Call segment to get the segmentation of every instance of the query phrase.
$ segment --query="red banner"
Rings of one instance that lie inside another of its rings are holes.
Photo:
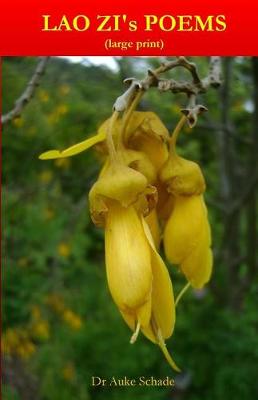
[[[233,0],[191,0],[157,1],[152,0],[130,1],[126,2],[115,0],[88,1],[84,0],[26,0],[14,2],[7,0],[2,0],[0,20],[0,55],[14,55],[153,55],[258,55],[258,47],[256,43],[256,38],[258,30],[258,2],[254,0],[244,2],[237,2]]]

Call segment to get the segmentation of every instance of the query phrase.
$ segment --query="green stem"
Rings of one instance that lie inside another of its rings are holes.
[[[182,289],[178,295],[175,302],[175,306],[177,306],[180,300],[185,293],[189,288],[191,285],[189,281]]]

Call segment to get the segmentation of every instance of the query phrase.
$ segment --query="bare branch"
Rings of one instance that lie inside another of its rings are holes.
[[[159,80],[159,88],[163,90],[170,90],[175,93],[182,92],[188,93],[189,95],[192,94],[205,93],[210,86],[217,88],[221,85],[221,61],[220,57],[210,57],[210,66],[208,76],[203,79],[200,78],[197,68],[195,63],[190,62],[184,57],[179,57],[177,60],[169,62],[165,64],[156,70],[156,74],[160,74],[179,66],[183,67],[191,73],[193,80],[192,82],[177,82],[171,79]]]
[[[217,56],[214,56],[210,57],[210,68],[208,76],[202,80],[202,83],[205,88],[207,88],[211,86],[215,88],[218,88],[221,84],[222,83],[221,76],[221,57]]]
[[[185,57],[181,56],[175,60],[165,63],[164,63],[158,68],[154,71],[150,71],[153,75],[157,77],[161,74],[180,66],[186,69],[191,73],[193,80],[193,84],[199,86],[197,85],[201,85],[201,81],[195,63],[192,63],[188,61]]]
[[[195,114],[194,123],[192,123],[188,118],[189,127],[193,127],[197,120],[197,116],[196,109],[205,110],[204,106],[196,104],[196,96],[200,93],[204,93],[211,87],[219,87],[221,83],[221,64],[220,57],[210,57],[210,66],[208,75],[203,80],[200,77],[195,63],[189,61],[183,56],[175,58],[177,59],[162,64],[161,66],[154,70],[149,70],[147,76],[140,81],[133,78],[126,79],[124,82],[130,84],[130,88],[121,96],[117,99],[114,105],[114,109],[119,112],[123,111],[128,107],[138,91],[146,91],[152,87],[156,87],[161,91],[170,91],[173,93],[185,93],[188,97],[190,102],[186,109],[189,111],[189,115]],[[192,81],[177,81],[173,79],[163,79],[159,76],[168,71],[172,70],[177,67],[183,67],[192,74]],[[129,92],[131,96],[127,96]]]
[[[36,68],[33,74],[24,91],[21,95],[16,101],[13,109],[8,112],[1,117],[1,121],[2,125],[3,125],[9,122],[20,115],[23,110],[32,98],[36,89],[45,70],[49,57],[40,57]]]

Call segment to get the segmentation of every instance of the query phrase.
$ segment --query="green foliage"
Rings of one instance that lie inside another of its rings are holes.
[[[47,400],[85,400],[152,399],[163,400],[171,398],[197,400],[258,399],[257,375],[258,351],[257,284],[253,283],[237,310],[228,303],[228,296],[239,282],[227,282],[224,263],[215,264],[213,283],[200,297],[190,291],[179,304],[175,334],[168,344],[175,360],[190,377],[190,384],[183,389],[153,387],[115,388],[91,387],[91,376],[109,377],[174,376],[157,348],[141,336],[134,346],[129,344],[130,332],[112,301],[106,283],[104,260],[103,233],[92,225],[88,211],[87,194],[99,171],[99,161],[92,150],[62,162],[37,160],[40,153],[51,148],[65,148],[91,135],[110,114],[114,100],[123,90],[121,78],[131,74],[142,76],[147,66],[153,64],[157,60],[136,58],[117,60],[121,70],[114,72],[102,66],[72,64],[61,59],[53,58],[50,63],[34,98],[28,105],[21,116],[3,129],[3,331],[22,329],[27,332],[36,349],[29,357],[22,359],[27,373],[37,382],[37,398]],[[201,100],[211,109],[193,133],[180,137],[180,153],[202,164],[208,187],[207,199],[214,199],[220,191],[218,148],[214,132],[206,127],[219,119],[218,93],[212,90]],[[250,99],[251,74],[248,60],[239,60],[235,66],[235,84],[232,90],[231,118],[239,127],[239,135],[246,137],[251,125],[250,112],[245,105]],[[24,88],[35,67],[34,58],[5,58],[3,64],[3,112],[8,111]],[[180,105],[185,105],[185,97],[181,95],[161,94],[154,90],[144,98],[141,107],[157,112],[171,131],[178,119]],[[224,221],[217,210],[210,206],[210,217],[216,250],[220,247]],[[12,389],[8,380],[3,392],[3,399],[10,400],[29,399],[28,394],[20,389]],[[177,294],[184,283],[182,276],[170,269]],[[201,73],[205,76],[207,65],[206,59],[197,58]],[[236,273],[246,278],[248,266],[243,262]],[[240,165],[246,163],[248,148],[242,145]],[[45,323],[45,329],[39,334],[41,322]],[[244,249],[246,244],[242,238],[239,245]],[[241,224],[242,235],[246,228]],[[177,78],[183,78],[178,70]]]

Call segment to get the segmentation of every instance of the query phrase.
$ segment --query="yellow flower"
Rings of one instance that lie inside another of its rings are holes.
[[[111,294],[123,317],[134,333],[131,339],[131,344],[135,341],[140,330],[149,339],[160,346],[171,366],[178,371],[177,367],[167,352],[163,339],[169,338],[173,332],[175,321],[175,311],[172,284],[166,268],[162,260],[156,251],[148,226],[145,221],[140,219],[136,211],[133,206],[125,208],[117,202],[110,205],[106,223],[105,236],[105,246],[107,277]]]
[[[1,347],[2,351],[6,354],[20,357],[26,359],[30,357],[36,350],[36,348],[29,336],[29,332],[25,329],[21,328],[9,328],[3,335],[1,339]]]
[[[172,335],[175,323],[175,305],[171,280],[165,264],[157,251],[161,239],[160,228],[164,230],[164,244],[167,257],[171,262],[178,264],[188,280],[195,287],[201,287],[209,280],[212,267],[211,240],[206,208],[203,199],[205,183],[200,167],[195,163],[178,156],[174,150],[177,136],[187,117],[181,119],[171,140],[166,129],[158,117],[153,112],[138,112],[133,109],[143,93],[139,92],[121,118],[117,111],[99,127],[97,134],[64,150],[51,150],[39,155],[42,160],[57,159],[56,166],[62,165],[64,157],[74,156],[94,146],[104,155],[104,163],[98,179],[92,187],[89,194],[90,211],[93,222],[105,229],[105,247],[106,269],[108,284],[112,297],[124,319],[132,331],[131,343],[134,343],[140,331],[150,340],[160,347],[169,363],[175,370],[180,371],[169,354],[164,341]],[[81,320],[71,311],[62,306],[56,308],[66,322],[77,330],[81,325]],[[69,255],[65,248],[59,245],[58,252],[65,257]],[[170,142],[170,152],[167,150]]]
[[[117,156],[123,164],[141,173],[146,178],[148,183],[156,186],[158,185],[157,172],[167,159],[168,153],[166,142],[169,136],[166,128],[156,114],[149,112],[138,112],[134,111],[123,133],[123,119],[116,120],[113,127],[113,137],[114,141],[117,145]],[[154,237],[155,244],[159,249],[160,237],[160,232],[158,219],[156,210],[154,210],[145,218],[148,223]],[[101,125],[100,129],[108,133],[110,118]],[[108,167],[109,159],[101,170],[101,177]],[[107,152],[106,141],[101,146],[102,152]],[[118,139],[120,134],[124,134],[122,143]],[[157,205],[159,211],[165,207]]]
[[[13,349],[15,349],[19,343],[20,340],[18,331],[14,329],[9,328],[4,333],[1,338],[1,348],[3,352],[7,354],[11,354],[13,351]]]
[[[194,162],[185,159],[175,154],[175,155],[172,154],[168,159],[162,168],[160,172],[160,178],[162,182],[166,184],[167,191],[175,196],[186,196],[199,195],[205,191],[205,181],[200,168],[198,164]]]
[[[15,353],[19,356],[19,357],[23,359],[27,359],[31,357],[35,352],[36,351],[36,347],[32,342],[28,340],[29,341],[24,341],[24,342],[19,344],[19,347],[18,345]]]
[[[44,320],[38,320],[38,321],[33,323],[30,328],[31,334],[33,338],[38,339],[44,341],[49,339],[50,334],[49,329],[49,325],[48,321]]]
[[[117,162],[113,162],[104,171],[99,179],[92,188],[89,195],[91,213],[94,223],[105,227],[105,243],[106,265],[108,283],[111,294],[123,317],[129,326],[134,332],[130,342],[134,343],[141,329],[145,336],[160,346],[171,366],[178,371],[177,367],[169,355],[165,346],[164,339],[170,337],[174,329],[175,317],[175,311],[172,284],[166,268],[162,260],[156,251],[150,231],[144,219],[144,215],[149,213],[156,203],[156,190],[149,185],[147,179],[139,172]]]
[[[169,158],[162,168],[159,175],[168,192],[173,199],[173,205],[164,230],[164,248],[167,259],[172,263],[178,265],[191,285],[196,288],[200,288],[209,281],[212,270],[211,236],[206,207],[203,199],[203,195],[206,185],[200,167],[195,163],[178,156],[175,149],[176,139],[181,126],[184,122],[184,117],[179,123],[172,138]]]
[[[128,121],[126,116],[120,119],[115,111],[112,117],[104,122],[100,127],[96,135],[63,151],[51,150],[42,154],[39,159],[56,159],[72,156],[85,150],[94,145],[101,143],[101,149],[103,153],[108,153],[108,157],[97,181],[90,190],[89,197],[91,217],[94,223],[105,228],[106,267],[108,282],[111,294],[123,317],[134,333],[130,341],[135,342],[140,329],[147,338],[159,345],[168,361],[175,370],[179,370],[166,349],[164,340],[172,335],[175,322],[175,309],[172,284],[166,267],[156,250],[160,240],[159,227],[155,207],[157,203],[157,190],[154,185],[157,179],[157,172],[167,159],[168,154],[167,147],[165,143],[168,139],[168,131],[154,113],[133,112]],[[71,314],[64,314],[66,320],[72,320]]]
[[[136,211],[133,206],[127,207],[121,206],[117,201],[110,205],[107,217],[105,233],[105,247],[107,274],[108,283],[113,298],[122,313],[129,314],[133,319],[134,323],[139,322],[141,326],[145,326],[149,323],[151,312],[151,296],[152,278],[150,249],[144,233],[142,225]]]
[[[123,119],[117,119],[114,124],[113,129],[113,139],[115,144],[117,144],[119,136],[122,135],[123,143],[125,147],[127,154],[130,150],[134,150],[135,156],[138,152],[138,157],[147,159],[152,166],[152,169],[155,169],[156,174],[168,157],[168,150],[165,142],[168,140],[169,136],[167,129],[156,114],[152,112],[142,112],[134,111],[123,133]],[[105,132],[106,137],[109,128],[110,120],[112,119],[108,118],[101,126],[98,132]],[[108,153],[106,141],[103,141],[97,145],[97,150],[99,150],[103,153]],[[136,169],[145,175],[143,170],[136,168],[133,165],[132,168]],[[126,165],[130,165],[127,161]]]
[[[71,252],[71,247],[68,243],[62,242],[60,243],[59,243],[57,247],[57,251],[60,256],[64,258],[68,258],[70,256]]]
[[[150,231],[146,222],[142,219],[143,226],[146,237],[150,246],[151,254],[151,262],[153,278],[152,287],[152,317],[149,326],[142,332],[151,340],[158,343],[161,347],[165,355],[168,360],[177,371],[178,369],[172,361],[167,353],[163,339],[169,338],[173,333],[175,322],[175,311],[173,289],[171,279],[164,263],[157,251]]]
[[[180,268],[193,287],[200,288],[209,281],[212,269],[212,255],[210,247],[211,243],[211,238],[209,225],[207,217],[207,211],[201,194],[197,196],[176,196],[174,208],[164,230],[164,245],[166,256],[171,263],[180,265]]]
[[[64,309],[66,310],[64,311],[62,317],[65,323],[66,322],[72,329],[76,330],[78,330],[80,329],[82,325],[82,321],[80,317],[72,311],[68,309]]]
[[[136,202],[144,213],[148,214],[149,210],[149,205],[145,200],[144,193],[154,191],[152,198],[154,197],[156,192],[155,189],[148,185],[147,179],[140,173],[122,164],[115,164],[111,163],[93,186],[90,191],[89,195],[91,216],[95,224],[99,226],[105,226],[105,216],[108,211],[108,202],[114,200],[120,203],[122,206],[127,207]]]

